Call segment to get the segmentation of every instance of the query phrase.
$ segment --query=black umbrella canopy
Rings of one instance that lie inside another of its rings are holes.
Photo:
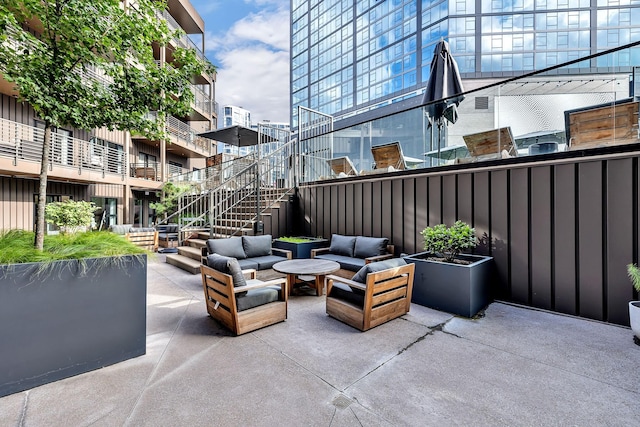
[[[455,59],[451,56],[448,43],[444,40],[440,40],[436,45],[434,51],[434,55],[431,65],[429,78],[423,99],[423,103],[431,120],[436,121],[444,117],[454,124],[457,119],[457,113],[456,108],[464,98],[462,82]]]
[[[218,141],[234,146],[241,147],[254,146],[258,144],[258,132],[252,129],[236,125],[216,130],[204,132],[198,135],[199,136]],[[261,143],[278,141],[278,140],[265,134],[262,134],[262,138]]]

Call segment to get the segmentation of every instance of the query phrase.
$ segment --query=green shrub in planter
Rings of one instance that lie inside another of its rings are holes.
[[[425,228],[421,233],[424,239],[424,249],[439,256],[443,257],[445,262],[452,262],[463,250],[475,247],[477,243],[475,235],[475,230],[463,221],[457,220],[453,226],[449,227],[443,224]]]

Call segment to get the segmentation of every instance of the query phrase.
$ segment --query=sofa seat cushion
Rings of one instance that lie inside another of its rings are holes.
[[[279,297],[279,287],[269,286],[268,287],[260,288],[247,291],[244,295],[236,295],[236,303],[238,312],[242,311],[272,302],[277,301]],[[255,283],[255,280],[248,280],[247,283],[250,284]]]
[[[246,259],[254,262],[258,264],[257,270],[263,270],[270,269],[276,263],[286,260],[287,259],[280,256],[274,255],[266,255],[268,256],[263,256],[250,258]]]
[[[363,309],[364,305],[365,292],[360,289],[355,289],[343,283],[339,282],[334,282],[329,296],[335,298],[342,300],[355,305]]]
[[[388,238],[377,238],[371,237],[357,236],[355,241],[354,252],[354,257],[359,258],[365,258],[377,256],[386,254],[387,252]]]
[[[246,258],[247,259],[242,259],[238,260],[238,262],[242,270],[251,269],[258,270],[258,263],[256,262],[252,259]]]
[[[370,263],[365,265],[350,279],[356,282],[365,283],[367,278],[367,274],[385,270],[391,268],[407,265],[403,258],[393,258],[391,259],[375,262]]]
[[[330,253],[337,255],[341,255],[349,257],[354,257],[354,248],[356,240],[356,236],[346,236],[337,234],[333,234],[331,239],[330,246]]]
[[[271,248],[272,244],[272,235],[261,235],[259,236],[242,236],[242,243],[245,254],[247,258],[252,258],[257,257],[268,256],[272,254]]]
[[[365,260],[346,256],[333,254],[320,254],[315,256],[315,258],[329,260],[337,262],[340,264],[340,268],[352,271],[357,271],[365,265]]]
[[[243,248],[242,237],[229,237],[231,238],[217,239],[208,239],[206,243],[209,254],[215,253],[221,255],[235,258],[239,260],[247,258]]]

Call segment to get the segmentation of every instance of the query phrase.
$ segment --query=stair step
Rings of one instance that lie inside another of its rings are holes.
[[[202,233],[198,233],[198,238],[193,238],[189,240],[189,244],[190,246],[199,250],[203,247],[206,246],[206,241],[209,237],[209,232],[200,232]]]
[[[191,258],[199,262],[201,261],[201,255],[202,257],[201,249],[198,248],[193,246],[181,246],[179,247],[178,248],[178,254]]]
[[[199,274],[201,262],[185,256],[178,254],[168,254],[166,257],[166,262],[193,274]]]

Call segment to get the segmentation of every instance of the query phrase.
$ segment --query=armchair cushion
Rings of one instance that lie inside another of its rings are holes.
[[[329,296],[343,300],[353,304],[361,308],[364,307],[365,294],[363,290],[351,287],[344,283],[339,282],[335,280],[331,289],[331,293]]]
[[[357,258],[366,258],[376,256],[383,255],[387,253],[388,238],[377,238],[371,237],[357,236],[355,241],[354,252],[354,256]]]
[[[219,239],[207,239],[207,248],[209,253],[212,254],[216,253],[228,257],[232,257],[238,259],[242,259],[247,258],[243,248],[242,237],[229,237],[231,238]]]
[[[262,305],[272,302],[277,301],[279,297],[279,292],[280,288],[276,286],[269,286],[263,288],[253,289],[247,292],[242,295],[238,294],[236,298],[236,303],[238,312]]]
[[[354,257],[354,249],[356,238],[355,236],[346,236],[337,234],[333,234],[331,239],[330,246],[330,252],[337,255],[342,255],[350,257]]]
[[[393,258],[387,260],[366,264],[353,276],[351,280],[361,283],[366,283],[368,274],[371,273],[405,265],[407,265],[403,258]]]
[[[247,284],[241,268],[237,259],[217,254],[207,255],[207,265],[212,268],[225,274],[231,275],[233,279],[234,287],[244,286]]]
[[[260,236],[242,236],[242,243],[245,254],[247,258],[257,257],[268,256],[272,254],[271,248],[272,242],[272,235],[262,235]]]

